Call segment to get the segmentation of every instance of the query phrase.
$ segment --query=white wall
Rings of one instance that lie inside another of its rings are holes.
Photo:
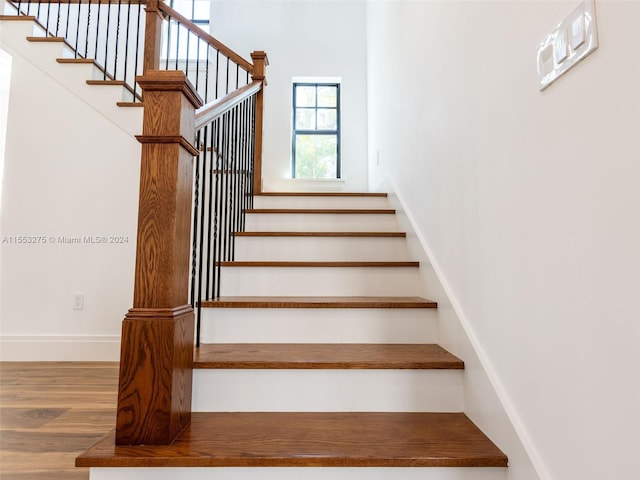
[[[267,72],[268,86],[265,92],[265,120],[263,162],[263,175],[265,190],[295,190],[324,188],[351,191],[365,191],[367,187],[366,54],[366,3],[362,1],[341,2],[324,0],[308,1],[276,0],[213,0],[211,33],[248,60],[250,52],[256,50],[266,50],[270,63]],[[291,79],[298,76],[313,77],[341,77],[342,123],[342,175],[344,183],[319,182],[315,185],[310,182],[285,180],[291,177]]]
[[[380,187],[386,181],[397,190],[450,294],[454,307],[533,461],[541,479],[639,479],[640,406],[640,324],[636,301],[640,285],[640,63],[638,59],[640,2],[602,1],[597,3],[600,49],[543,93],[538,92],[535,57],[535,45],[576,6],[578,2],[431,2],[371,2],[368,13],[370,181]],[[493,430],[490,412],[474,411],[479,398],[467,393],[467,409],[486,430]],[[510,478],[533,478],[525,458],[511,455]],[[456,348],[456,333],[445,322],[441,323],[444,344]],[[508,430],[495,429],[491,438],[509,449]],[[521,464],[526,474],[517,475]]]
[[[140,147],[132,134],[123,130],[18,53],[6,49],[13,56],[2,196],[1,227],[2,246],[0,305],[1,356],[5,360],[118,360],[121,322],[132,302]],[[119,244],[60,243],[61,236],[125,236],[129,241]],[[84,310],[72,310],[74,293],[83,293],[85,297]],[[47,243],[18,244],[20,236]]]

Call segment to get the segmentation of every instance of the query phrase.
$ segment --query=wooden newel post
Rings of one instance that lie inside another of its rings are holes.
[[[264,94],[264,88],[257,93],[256,102],[255,137],[254,166],[254,194],[262,193],[262,149]],[[267,54],[263,51],[255,51],[250,54],[254,65],[254,69],[251,80],[263,82],[263,86],[267,86],[266,75],[266,67],[269,64]]]
[[[192,199],[192,161],[198,151],[192,144],[195,137],[194,126],[195,109],[203,103],[181,71],[151,71],[137,79],[144,93],[144,111],[143,134],[137,137],[142,146],[136,262],[133,306],[123,321],[116,431],[116,445],[169,445],[190,422],[191,412],[192,368],[194,341],[194,312],[188,301],[189,258]]]
[[[143,62],[143,73],[145,74],[149,71],[158,70],[159,66],[161,42],[162,22],[162,18],[158,4],[158,0],[147,0],[145,11],[146,12],[145,29],[144,57]]]

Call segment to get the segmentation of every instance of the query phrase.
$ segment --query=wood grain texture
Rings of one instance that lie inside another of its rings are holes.
[[[144,105],[141,101],[139,102],[117,102],[116,104],[120,107],[144,107]]]
[[[36,17],[34,16],[18,15],[0,15],[0,21],[35,21]]]
[[[148,444],[169,444],[190,421],[194,332],[194,315],[188,299],[193,161],[192,153],[181,145],[179,138],[194,138],[194,110],[202,104],[183,72],[148,71],[146,75],[138,78],[145,100],[142,142],[138,224],[133,307],[126,316],[122,329],[120,373],[116,428],[116,442],[121,445]]]
[[[248,209],[244,212],[248,214],[322,214],[390,214],[392,215],[396,213],[395,209],[284,209],[265,208],[261,209]]]
[[[65,41],[64,37],[48,37],[32,36],[28,36],[26,41],[33,42],[41,42],[50,43],[48,42],[57,43],[64,43]]]
[[[267,54],[262,51],[255,51],[251,53],[251,57],[254,63],[254,69],[252,73],[252,80],[257,81],[262,83],[262,89],[256,95],[254,138],[254,157],[253,161],[254,175],[253,193],[258,194],[262,192],[262,161],[264,113],[264,88],[267,84],[266,75],[266,68],[269,64]]]
[[[225,267],[288,267],[309,268],[334,267],[338,268],[343,267],[381,267],[385,268],[406,267],[419,267],[419,262],[415,261],[232,261],[230,262],[220,262],[220,266]]]
[[[169,444],[186,426],[190,420],[192,377],[192,358],[194,334],[194,313],[188,305],[178,309],[165,311],[164,318],[158,309],[138,310],[132,308],[123,323],[121,365],[118,395],[117,427],[116,444],[123,445],[152,444]]]
[[[119,80],[86,80],[87,85],[95,85],[99,86],[103,85],[124,86],[126,82]]]
[[[377,467],[507,467],[507,458],[463,413],[355,413],[351,412],[307,413],[271,413],[194,413],[191,424],[171,446],[153,447],[148,446],[126,447],[114,447],[113,434],[107,436],[75,461],[78,466],[109,467],[158,467],[163,466],[186,467],[233,466]]]
[[[159,9],[159,4],[158,0],[146,0],[145,17],[145,32],[144,41],[143,64],[143,75],[151,71],[159,69],[162,32],[162,24],[163,20],[162,15]]]
[[[207,369],[463,369],[465,363],[438,345],[430,344],[270,344],[203,344],[196,350],[194,358],[194,368]]]
[[[372,237],[370,238],[383,237],[406,237],[406,232],[288,232],[254,231],[252,232],[235,232],[235,237]]]
[[[58,58],[57,57],[56,62],[62,64],[92,64],[95,62],[94,59],[88,58]]]
[[[386,308],[437,308],[437,302],[418,297],[323,297],[302,297],[298,296],[282,297],[238,297],[220,297],[216,299],[201,302],[201,306],[205,308]]]
[[[114,427],[118,376],[118,363],[68,362],[2,362],[0,367],[0,477],[4,480],[89,480],[88,468],[74,468],[75,457],[96,442]]]

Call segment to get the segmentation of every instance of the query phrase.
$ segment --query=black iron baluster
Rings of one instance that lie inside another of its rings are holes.
[[[60,23],[60,15],[61,11],[60,4],[57,4],[56,9],[57,7],[56,23],[55,36],[57,37],[58,35]]]
[[[188,79],[189,77],[189,53],[190,37],[192,33],[190,29],[187,28],[186,52],[185,59],[185,74]]]
[[[199,238],[198,279],[198,302],[197,311],[198,319],[200,319],[201,311],[203,276],[204,247],[205,215],[206,211],[203,201],[200,220]],[[206,192],[206,187],[207,155],[207,147],[209,130],[206,126],[204,129],[204,140],[202,144],[203,151],[201,153],[203,158],[201,172],[201,178],[202,180],[199,197],[202,201]],[[199,346],[200,342],[200,332],[199,323],[198,321],[197,341],[196,345]],[[196,230],[194,227],[194,237],[196,234]]]
[[[221,263],[223,259],[223,234],[224,206],[225,202],[224,195],[224,158],[225,152],[224,148],[225,126],[225,120],[224,116],[218,119],[219,129],[219,136],[217,139],[218,144],[217,161],[217,173],[219,180],[220,186],[218,194],[216,209],[218,213],[217,218],[217,237],[218,243],[216,259],[217,261],[216,276],[217,280],[216,285],[216,297],[220,297],[221,285],[220,279],[221,277]]]
[[[165,63],[165,69],[168,70],[169,64],[170,49],[171,35],[171,28],[172,20],[169,16],[169,18],[167,22],[167,36],[166,34],[167,42],[167,51]]]
[[[90,29],[91,15],[91,6],[92,8],[91,0],[88,0],[88,4],[87,21],[86,35],[85,42],[85,49],[84,58],[89,58],[88,54],[89,36]]]
[[[102,8],[101,1],[102,0],[98,0],[97,4],[98,12],[97,10],[96,26],[95,45],[94,49],[94,53],[95,61],[98,62],[98,54],[99,48],[98,44],[100,36],[99,34],[100,26],[100,16]]]
[[[210,47],[207,42],[205,49],[206,47],[206,54],[205,75],[205,94],[204,99],[205,103],[208,103],[208,99],[209,79],[209,64],[211,47]]]
[[[51,4],[49,1],[47,4],[47,17],[45,25],[45,29],[47,36],[51,34],[49,26],[50,18],[50,14]]]
[[[236,89],[238,89],[239,88],[240,68],[239,64],[236,64]]]
[[[136,46],[135,53],[136,51],[134,62],[133,85],[133,101],[136,102],[136,92],[137,86],[136,77],[138,73],[138,63],[140,48],[139,50],[140,30],[140,21],[142,16],[141,13],[142,9],[141,5],[138,5],[137,25],[136,36]]]
[[[75,46],[74,51],[75,49],[74,57],[78,59],[79,53],[79,40],[80,26],[81,12],[82,4],[79,0],[78,5],[78,10],[76,26],[75,37]]]
[[[212,270],[215,271],[215,264],[216,260],[215,251],[215,241],[216,229],[217,213],[214,209],[213,200],[217,194],[218,182],[216,177],[215,188],[213,185],[214,175],[214,171],[217,167],[217,154],[214,143],[214,139],[217,138],[218,133],[217,124],[217,120],[211,123],[211,133],[210,151],[211,159],[209,171],[209,182],[210,188],[208,198],[209,221],[207,235],[207,245],[208,257],[205,288],[208,298],[214,298],[211,281],[212,279]]]
[[[230,61],[229,57],[227,57],[226,66],[226,77],[225,94],[228,94],[229,92],[229,77],[230,65]]]
[[[201,152],[195,157],[194,176],[193,207],[192,245],[191,260],[191,277],[190,300],[191,306],[195,308],[196,302],[196,292],[197,274],[198,234],[198,212],[200,191],[199,184],[199,175],[202,152]],[[196,137],[196,146],[200,148],[201,136],[200,132],[197,132]]]
[[[106,80],[107,76],[108,54],[109,39],[110,23],[110,19],[111,7],[110,0],[107,0],[107,17],[106,26],[105,47],[104,70],[104,79]]]
[[[176,53],[175,66],[175,70],[178,70],[179,47],[180,39],[180,29],[181,23],[177,21],[176,30]]]
[[[114,62],[113,79],[116,80],[117,78],[118,54],[120,27],[121,5],[121,0],[118,0],[117,14],[116,25],[116,37],[114,47]]]
[[[132,4],[128,3],[127,11],[126,24],[125,46],[124,59],[124,67],[123,78],[126,83],[127,81],[127,69],[129,61],[128,60],[129,43],[130,25],[131,9],[131,5]],[[134,89],[134,102],[135,100],[135,87]],[[135,77],[135,72],[134,75]]]
[[[217,99],[219,95],[219,74],[220,68],[219,70],[220,51],[216,49],[216,60],[215,75],[216,79],[215,84],[215,99]]]
[[[197,92],[198,90],[199,83],[200,69],[200,45],[202,41],[198,36],[197,40],[196,49],[196,69],[195,88]]]

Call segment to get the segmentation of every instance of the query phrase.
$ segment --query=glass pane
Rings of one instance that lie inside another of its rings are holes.
[[[337,135],[296,135],[296,141],[295,174],[296,178],[308,178],[312,179],[337,178]]]
[[[315,117],[315,109],[304,108],[306,109],[298,108],[300,109],[296,109],[296,121],[295,130],[316,130]]]
[[[316,86],[296,86],[296,107],[315,107],[315,102]]]
[[[318,126],[318,130],[337,130],[337,110],[333,109],[318,109],[317,120]]]
[[[318,107],[337,107],[337,87],[331,86],[318,86]]]

